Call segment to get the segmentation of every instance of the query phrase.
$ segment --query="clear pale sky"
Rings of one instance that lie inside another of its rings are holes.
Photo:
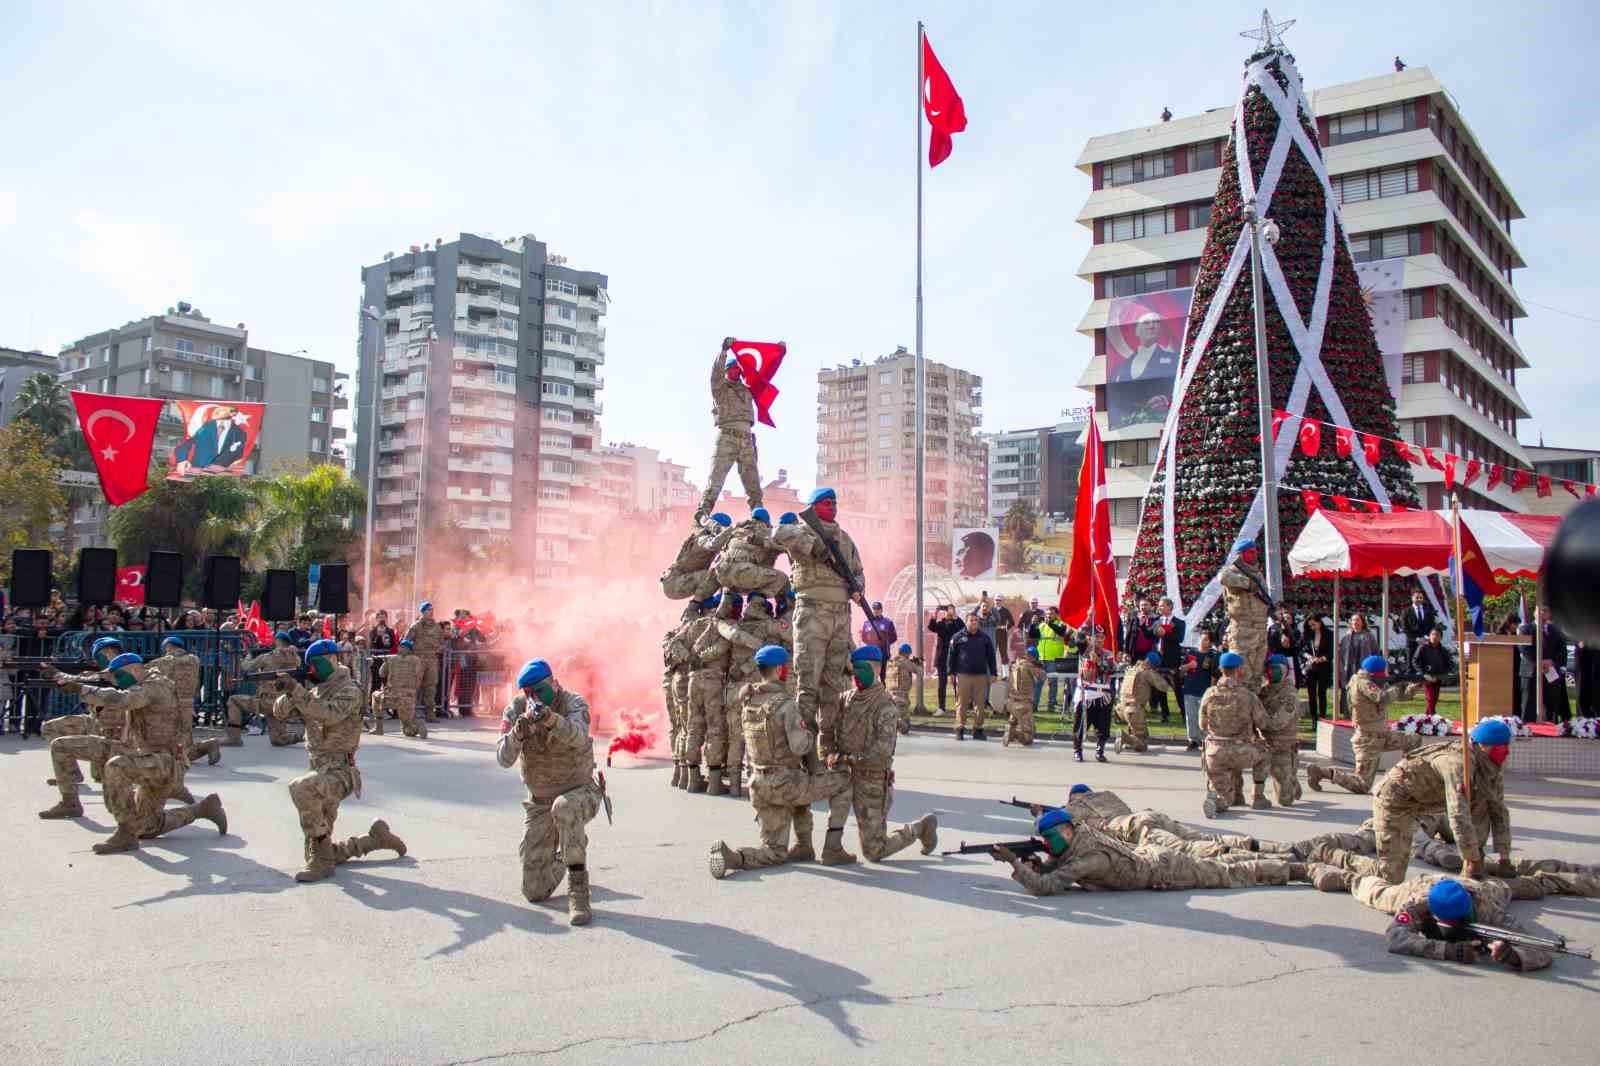
[[[656,446],[702,480],[712,440],[704,367],[724,334],[789,342],[774,431],[761,431],[762,470],[809,486],[815,467],[815,370],[913,343],[915,22],[919,16],[964,99],[970,124],[949,161],[927,177],[926,353],[985,376],[985,430],[1041,425],[1088,398],[1073,387],[1091,346],[1074,328],[1092,294],[1076,273],[1091,237],[1074,219],[1090,189],[1073,162],[1089,136],[1234,102],[1259,4],[1149,3],[1093,9],[1067,4],[524,4],[203,4],[13,3],[0,7],[0,95],[9,102],[0,172],[0,345],[47,350],[188,299],[216,321],[248,323],[252,344],[355,364],[359,266],[411,245],[468,231],[503,238],[531,231],[578,267],[610,274],[604,437]],[[1600,41],[1586,6],[1363,2],[1274,9],[1274,18],[1300,18],[1286,36],[1310,87],[1388,72],[1394,53],[1441,78],[1529,216],[1512,231],[1531,267],[1515,277],[1522,297],[1585,317],[1532,307],[1516,332],[1534,367],[1518,380],[1535,416],[1521,425],[1523,441],[1595,447],[1600,381],[1588,346],[1600,324],[1594,63]]]

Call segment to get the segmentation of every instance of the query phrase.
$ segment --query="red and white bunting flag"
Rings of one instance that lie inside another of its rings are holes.
[[[1463,488],[1470,487],[1482,472],[1483,464],[1479,459],[1468,459],[1461,481]]]
[[[1337,455],[1341,458],[1348,458],[1353,451],[1354,439],[1354,431],[1348,428],[1338,427],[1335,432],[1335,443]]]
[[[1491,491],[1503,482],[1505,478],[1505,468],[1498,464],[1489,464],[1488,469],[1488,474],[1485,487],[1486,491]]]
[[[1308,517],[1321,509],[1321,497],[1317,492],[1310,490],[1301,490],[1302,501]]]
[[[1519,468],[1512,470],[1510,481],[1510,490],[1514,493],[1519,493],[1533,483],[1533,476],[1529,471]]]
[[[1540,498],[1545,498],[1550,496],[1552,492],[1552,487],[1551,478],[1547,475],[1541,475],[1537,477],[1536,490],[1536,495]]]
[[[1445,489],[1449,491],[1454,489],[1456,480],[1456,470],[1458,457],[1450,453],[1445,453],[1440,468],[1444,475]]]
[[[1332,498],[1336,509],[1341,512],[1348,512],[1352,511],[1351,501],[1348,496],[1334,494]]]
[[[1321,431],[1320,424],[1313,420],[1307,419],[1302,421],[1299,433],[1298,442],[1303,453],[1309,457],[1315,457],[1320,450],[1321,442]]]
[[[1381,460],[1381,438],[1374,434],[1364,433],[1361,436],[1362,447],[1368,464],[1374,466]]]

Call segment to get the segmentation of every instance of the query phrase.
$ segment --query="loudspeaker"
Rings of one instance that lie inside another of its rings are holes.
[[[1541,588],[1555,620],[1570,636],[1585,641],[1587,647],[1600,640],[1600,604],[1595,604],[1593,592],[1600,577],[1600,499],[1588,499],[1571,511],[1560,524],[1547,553]]]
[[[40,608],[49,606],[52,568],[52,551],[40,549],[15,549],[12,554],[12,560],[9,607],[14,608]]]
[[[345,564],[322,564],[320,568],[320,578],[317,608],[320,612],[341,615],[349,612],[348,595],[348,581],[349,567]]]
[[[202,606],[216,610],[235,610],[240,598],[241,566],[239,558],[234,556],[209,556],[205,562],[205,577]]]
[[[176,552],[152,551],[148,555],[145,582],[147,606],[161,608],[175,608],[181,606],[182,597],[183,567],[182,556]]]
[[[266,571],[261,606],[261,616],[264,621],[274,622],[289,621],[295,619],[296,575],[294,571],[285,569],[270,569]]]
[[[108,606],[116,599],[118,559],[117,551],[109,548],[84,548],[80,550],[77,588],[77,598],[82,605]]]

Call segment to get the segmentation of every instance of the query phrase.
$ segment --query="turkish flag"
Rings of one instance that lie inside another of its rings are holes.
[[[1335,441],[1337,455],[1341,458],[1348,458],[1352,453],[1354,441],[1354,431],[1349,428],[1336,428]]]
[[[1415,453],[1409,444],[1401,440],[1397,440],[1393,442],[1396,453],[1399,457],[1409,463],[1415,463],[1418,461]]]
[[[1513,469],[1510,481],[1510,490],[1514,493],[1519,493],[1532,483],[1532,475],[1529,471],[1522,469]]]
[[[1477,459],[1468,459],[1463,476],[1461,481],[1463,488],[1470,487],[1474,481],[1478,478],[1482,470],[1483,465],[1481,461]]]
[[[1321,444],[1321,431],[1320,424],[1314,420],[1304,419],[1299,430],[1299,445],[1306,456],[1313,457],[1318,454]]]
[[[740,375],[756,402],[758,419],[764,424],[776,428],[769,411],[779,392],[772,382],[786,354],[786,345],[781,343],[729,340],[727,349],[735,358],[740,369]]]
[[[1536,495],[1540,498],[1545,498],[1551,495],[1552,487],[1551,478],[1547,475],[1540,475],[1537,480],[1536,487]]]
[[[1444,467],[1440,460],[1436,457],[1431,448],[1427,447],[1422,447],[1422,454],[1423,461],[1426,466],[1442,472]]]
[[[1276,442],[1281,425],[1290,415],[1288,411],[1276,410],[1273,412],[1271,429],[1273,442]],[[1259,440],[1259,434],[1257,434],[1257,440]]]
[[[104,496],[112,506],[121,506],[147,491],[149,465],[159,418],[165,403],[162,399],[97,394],[72,390],[71,396],[86,443],[95,463]]]
[[[1456,479],[1457,456],[1447,452],[1443,458],[1440,468],[1444,475],[1445,490],[1454,490]]]
[[[937,58],[925,34],[922,39],[923,51],[923,108],[931,130],[929,145],[929,165],[931,170],[950,156],[953,148],[952,134],[964,131],[967,125],[963,102],[952,82]]]
[[[1392,512],[1397,513],[1402,513],[1410,510],[1409,506],[1396,502],[1391,505]]]
[[[1321,509],[1321,500],[1320,496],[1317,492],[1310,490],[1302,490],[1301,494],[1304,507],[1308,516]]]
[[[1336,509],[1341,512],[1350,512],[1352,509],[1350,497],[1336,494],[1332,496]]]
[[[1374,466],[1381,460],[1381,447],[1380,438],[1373,434],[1364,433],[1361,435],[1362,447],[1368,464]]]
[[[146,565],[117,568],[116,599],[126,605],[141,606],[146,603],[145,582],[147,566]]]
[[[1375,514],[1382,513],[1382,508],[1380,504],[1375,501],[1362,501],[1365,510],[1369,513]]]
[[[1505,472],[1504,468],[1499,464],[1490,464],[1488,468],[1488,475],[1486,483],[1486,490],[1491,491],[1504,481]]]
[[[1059,597],[1058,608],[1061,618],[1076,629],[1095,623],[1103,627],[1107,647],[1115,653],[1120,625],[1117,606],[1116,567],[1112,552],[1109,502],[1105,479],[1104,452],[1097,421],[1091,417],[1080,470],[1073,528],[1073,546],[1066,584]]]

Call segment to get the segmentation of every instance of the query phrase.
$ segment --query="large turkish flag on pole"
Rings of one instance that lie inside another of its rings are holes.
[[[732,353],[740,367],[740,375],[756,403],[758,419],[764,424],[776,428],[769,410],[780,391],[771,383],[786,354],[786,345],[782,342],[760,342],[729,339],[726,350]]]
[[[1112,555],[1108,499],[1106,487],[1103,449],[1096,419],[1091,416],[1078,484],[1078,492],[1073,530],[1073,548],[1067,582],[1058,605],[1062,619],[1077,629],[1092,622],[1103,627],[1107,648],[1115,652],[1119,625],[1115,563]]]
[[[145,492],[148,487],[148,471],[158,421],[165,403],[162,399],[97,394],[72,390],[71,396],[86,443],[95,463],[105,499],[114,506],[121,506]]]
[[[963,102],[924,34],[923,41],[923,108],[931,129],[929,145],[929,165],[931,170],[949,157],[953,148],[953,134],[964,131],[967,124]]]

